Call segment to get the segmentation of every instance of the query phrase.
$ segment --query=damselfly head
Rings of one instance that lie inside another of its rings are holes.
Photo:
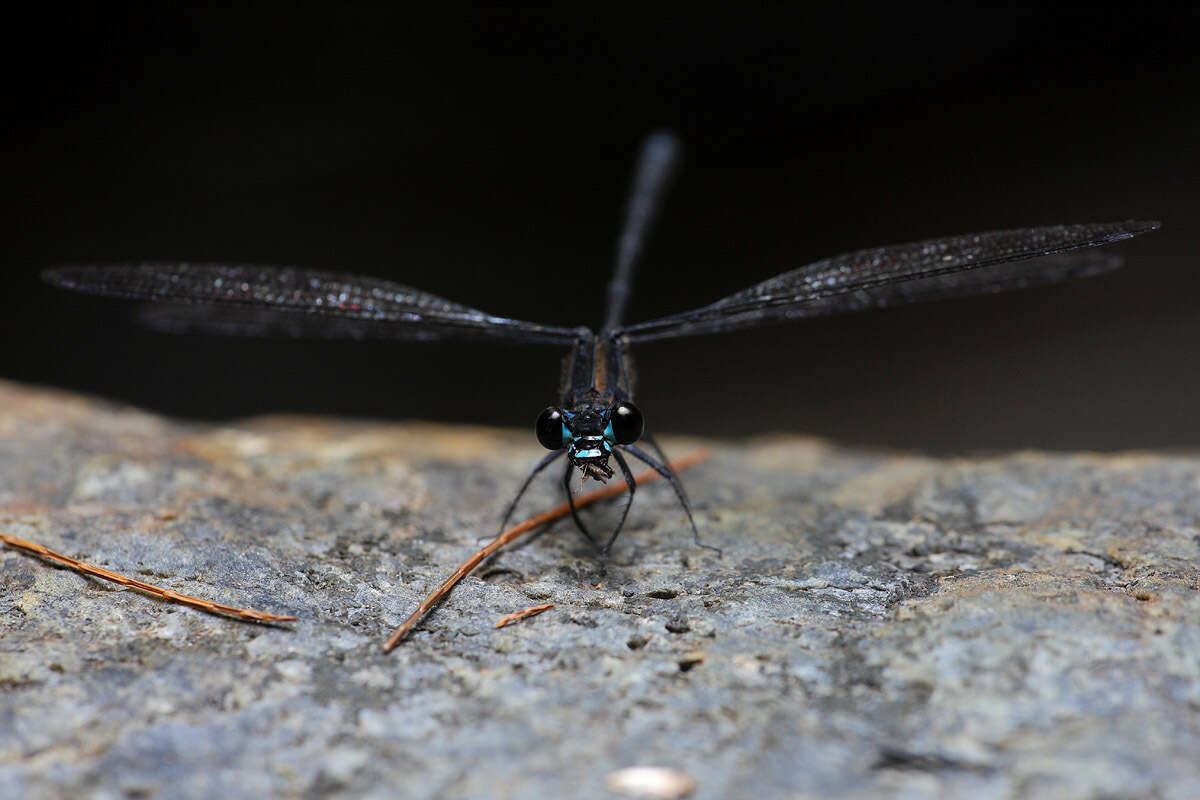
[[[549,407],[539,415],[535,428],[538,441],[549,450],[566,449],[569,460],[581,473],[584,479],[591,478],[599,482],[605,482],[614,475],[614,470],[609,461],[615,445],[631,444],[639,439],[644,429],[644,421],[640,411],[632,403],[620,402],[614,405],[588,404],[572,409]]]
[[[567,446],[567,455],[573,465],[579,469],[584,479],[590,478],[603,483],[615,473],[608,462],[611,455],[613,442],[602,432],[595,432],[597,425],[593,424],[578,424],[575,429],[571,430],[570,441]]]

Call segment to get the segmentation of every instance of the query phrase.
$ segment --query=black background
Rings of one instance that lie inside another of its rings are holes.
[[[165,336],[133,328],[121,303],[60,293],[37,283],[37,269],[54,263],[160,259],[297,264],[389,277],[496,313],[557,324],[597,324],[633,155],[646,131],[665,124],[684,137],[687,159],[639,275],[631,318],[642,319],[699,305],[816,258],[874,245],[1003,227],[1138,218],[1162,219],[1163,231],[1120,246],[1128,266],[1114,275],[1064,286],[813,321],[740,334],[646,345],[638,350],[639,403],[656,430],[731,435],[784,430],[932,452],[1027,447],[1102,449],[1200,445],[1200,278],[1196,235],[1200,68],[1195,12],[1187,8],[967,11],[919,16],[897,4],[767,13],[495,11],[459,16],[370,11],[302,12],[93,10],[28,12],[8,21],[2,130],[0,377],[76,389],[183,416],[218,418],[284,410],[526,426],[555,396],[559,354],[554,348],[243,340]]]

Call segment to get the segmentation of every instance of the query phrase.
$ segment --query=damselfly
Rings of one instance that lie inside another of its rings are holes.
[[[638,162],[600,330],[551,326],[495,316],[394,282],[301,268],[174,263],[57,267],[43,273],[51,284],[78,291],[154,302],[142,310],[142,322],[162,330],[238,335],[438,341],[459,340],[560,345],[567,348],[558,403],[543,410],[535,422],[536,439],[550,452],[530,472],[503,517],[502,530],[534,477],[565,455],[563,480],[576,528],[603,554],[607,554],[625,522],[636,489],[626,455],[648,464],[670,483],[687,516],[696,543],[702,546],[686,493],[654,439],[645,432],[642,412],[634,405],[630,345],[651,340],[727,332],[803,318],[1038,285],[1097,274],[1120,266],[1119,256],[1084,251],[1158,229],[1159,223],[1142,221],[1050,226],[972,234],[863,250],[823,260],[784,273],[701,308],[635,324],[624,324],[634,268],[679,158],[679,144],[673,135],[659,132],[646,139]],[[574,470],[603,483],[615,474],[614,461],[630,492],[614,530],[602,539],[594,537],[575,511],[570,484]]]

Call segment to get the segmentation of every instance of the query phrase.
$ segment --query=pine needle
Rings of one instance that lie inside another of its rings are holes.
[[[537,615],[554,607],[553,602],[540,605],[532,606],[516,612],[506,615],[496,622],[495,627],[502,628],[527,618]]]
[[[501,548],[519,537],[544,525],[567,516],[570,512],[569,504],[565,502],[554,508],[530,518],[502,533],[466,560],[439,586],[424,599],[415,610],[384,643],[383,649],[386,653],[394,648],[432,608],[452,590],[454,586],[485,560]],[[626,486],[615,483],[579,496],[574,500],[577,509],[626,492]],[[707,460],[712,453],[706,449],[700,449],[669,463],[670,468],[678,472]],[[633,481],[639,486],[662,477],[652,469],[636,474]]]
[[[187,595],[140,581],[58,553],[43,546],[18,537],[0,533],[0,541],[12,547],[65,566],[81,573],[132,588],[152,596],[212,613],[229,616],[244,620],[260,622],[285,622],[298,620],[295,616],[278,615],[220,604]]]

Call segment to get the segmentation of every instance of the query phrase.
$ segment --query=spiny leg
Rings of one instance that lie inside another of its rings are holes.
[[[720,557],[723,553],[719,548],[703,543],[700,537],[691,509],[689,500],[678,478],[666,463],[659,462],[635,446],[631,445],[620,445],[621,448],[638,458],[652,468],[670,483],[684,509],[692,528],[694,543],[699,547],[713,551]]]
[[[600,549],[599,542],[595,539],[579,517],[574,500],[574,496],[571,490],[570,481],[574,466],[568,458],[563,478],[563,485],[567,498],[572,518],[578,530],[591,544],[594,548]]]
[[[641,440],[646,442],[653,450],[664,466],[669,465],[669,460],[665,453],[654,438],[649,432],[643,432]]]
[[[660,460],[659,464],[648,463],[663,475],[673,482],[677,494],[681,495],[681,501],[686,508],[690,508],[690,499],[686,497],[686,493],[681,482],[670,465],[669,459],[655,438],[648,432],[643,432],[641,439],[649,445]],[[666,473],[662,472],[660,468],[665,469]],[[643,457],[645,454],[639,453]],[[693,530],[695,526],[693,522]]]
[[[636,483],[628,464],[619,451],[614,450],[612,454],[619,466],[628,488],[628,499],[623,509],[622,514],[612,534],[600,551],[603,556],[607,556],[616,538],[622,530],[631,506],[636,489]]]
[[[516,495],[510,503],[504,515],[499,529],[501,533],[506,529],[509,521],[519,501],[530,485],[533,479],[552,462],[566,453],[566,447],[548,454],[538,463],[527,477]]]

